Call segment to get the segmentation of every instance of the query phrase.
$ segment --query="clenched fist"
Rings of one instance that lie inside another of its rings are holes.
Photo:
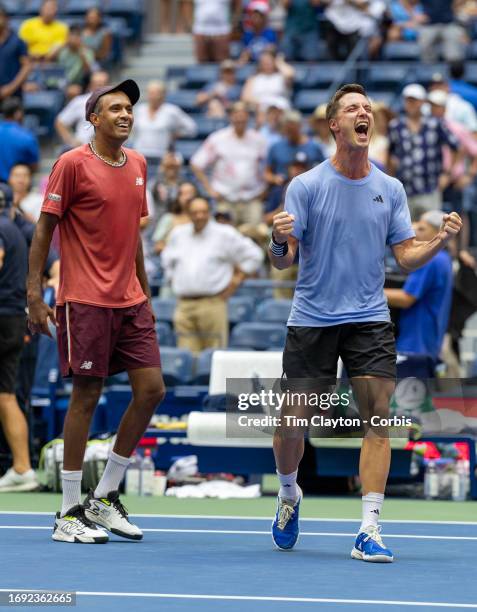
[[[282,244],[287,242],[288,236],[292,233],[293,229],[293,224],[295,219],[294,215],[290,215],[285,211],[279,213],[273,217],[273,227],[272,232],[275,242]]]
[[[462,221],[460,217],[456,212],[452,212],[452,213],[444,215],[443,219],[442,224],[439,231],[439,235],[442,240],[448,241],[452,236],[457,235],[460,231],[462,227]]]

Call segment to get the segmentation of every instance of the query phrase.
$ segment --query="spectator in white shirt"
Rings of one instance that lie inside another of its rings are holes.
[[[458,94],[451,92],[449,83],[442,74],[437,73],[433,75],[429,90],[430,92],[435,91],[442,91],[446,93],[446,107],[445,118],[458,123],[471,132],[477,132],[477,113],[473,105]]]
[[[161,255],[161,261],[167,277],[171,282],[173,291],[178,300],[174,318],[174,326],[179,347],[198,352],[204,349],[226,347],[228,340],[228,327],[227,300],[236,290],[245,277],[256,272],[264,260],[263,251],[250,239],[244,236],[230,225],[219,223],[210,218],[210,211],[208,201],[202,198],[196,198],[190,203],[189,210],[191,222],[174,228],[171,232],[166,246]]]
[[[194,137],[198,128],[195,121],[176,105],[165,102],[166,88],[163,82],[154,80],[148,83],[147,90],[147,102],[138,104],[135,110],[134,126],[132,136],[134,148],[146,157],[148,164],[148,173],[156,173],[161,159],[170,148],[176,138],[181,137]]]
[[[257,224],[262,221],[263,211],[262,196],[266,187],[263,176],[263,170],[267,149],[267,141],[259,132],[248,127],[249,116],[245,103],[237,102],[232,107],[230,115],[231,125],[211,134],[191,159],[191,168],[210,196],[220,203],[221,210],[228,210],[237,225],[246,223]],[[206,175],[208,170],[212,171],[210,178]]]
[[[90,96],[91,92],[105,86],[109,83],[109,74],[104,71],[96,71],[91,75],[87,91],[73,98],[63,109],[58,115],[55,122],[55,129],[62,142],[69,147],[73,148],[89,142],[93,133],[91,123],[85,120],[85,112],[86,102]]]
[[[193,30],[195,45],[196,58],[199,63],[208,62],[221,62],[229,57],[229,52],[230,36],[232,29],[232,22],[237,23],[241,13],[241,0],[194,0],[194,11]]]
[[[282,55],[277,55],[272,51],[266,51],[261,54],[259,61],[256,74],[248,78],[243,89],[241,99],[254,109],[262,110],[268,107],[270,100],[282,99],[285,102],[289,102],[295,72],[292,66],[286,63]]]

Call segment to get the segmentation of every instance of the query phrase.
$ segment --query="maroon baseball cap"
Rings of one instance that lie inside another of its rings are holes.
[[[86,103],[85,114],[86,121],[90,121],[90,115],[93,111],[99,98],[103,95],[117,91],[123,91],[129,98],[133,106],[138,100],[140,96],[140,91],[136,82],[131,79],[127,79],[119,84],[106,86],[95,90],[92,92]]]

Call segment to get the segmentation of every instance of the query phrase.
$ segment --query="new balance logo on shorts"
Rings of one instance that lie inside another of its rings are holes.
[[[137,177],[136,180],[136,186],[140,186],[144,185],[144,179],[141,177]]]
[[[84,361],[80,367],[80,369],[91,370],[93,365],[93,362],[91,361]]]
[[[374,203],[375,202],[384,203],[384,201],[381,195],[376,196],[378,197],[373,198]]]

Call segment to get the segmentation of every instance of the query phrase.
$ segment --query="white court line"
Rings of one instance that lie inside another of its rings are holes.
[[[218,520],[255,521],[263,520],[269,522],[272,518],[273,511],[270,517],[258,516],[198,515],[162,514],[140,514],[130,513],[129,517],[146,518],[186,519]],[[477,521],[450,521],[428,520],[394,519],[382,519],[379,523],[414,524],[451,525],[477,525]],[[324,522],[347,523],[353,523],[360,522],[361,518],[352,519],[334,518],[314,518],[307,517],[300,518],[300,522]],[[50,512],[20,511],[0,511],[0,515],[23,515],[54,516],[55,510]]]
[[[454,608],[477,609],[477,604],[471,604],[447,602],[425,602],[393,600],[380,600],[324,598],[302,597],[261,596],[231,595],[195,594],[159,593],[145,593],[139,592],[135,593],[127,592],[99,592],[77,591],[76,596],[103,597],[153,598],[162,599],[210,600],[231,601],[229,600],[240,601],[276,602],[297,603],[323,603],[342,604],[373,605],[387,605],[415,607],[425,607]],[[28,593],[33,591],[38,592],[31,589],[22,589],[14,588],[10,589],[0,588],[0,592],[7,592],[16,591]]]
[[[179,533],[202,534],[231,535],[263,535],[270,536],[272,531],[244,530],[224,530],[202,529],[184,529],[162,528],[143,528],[141,531],[151,533]],[[385,534],[385,538],[439,540],[477,541],[477,537],[467,536],[449,536],[427,535],[399,534]],[[319,536],[330,537],[356,537],[356,532],[350,533],[324,532],[300,532],[300,536],[311,536],[315,537]],[[38,530],[51,530],[50,526],[24,526],[20,525],[4,526],[0,525],[0,529]]]

